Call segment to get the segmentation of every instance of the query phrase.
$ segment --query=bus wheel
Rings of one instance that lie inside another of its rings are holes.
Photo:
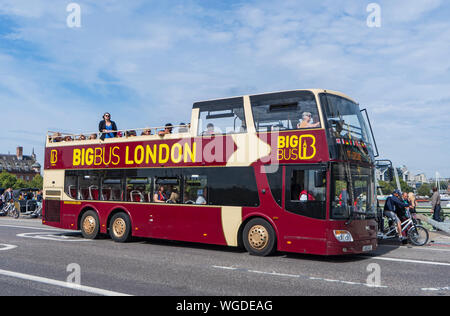
[[[251,255],[262,256],[268,256],[274,253],[276,249],[276,237],[275,232],[272,226],[264,219],[257,218],[249,221],[246,225],[243,232],[243,242],[246,249]]]
[[[115,242],[124,243],[130,241],[131,237],[131,222],[128,215],[124,213],[116,213],[112,218],[110,222],[109,232],[111,237]]]
[[[95,239],[98,237],[100,228],[98,216],[96,212],[92,211],[86,211],[88,212],[84,213],[81,219],[81,231],[84,238],[89,239]]]

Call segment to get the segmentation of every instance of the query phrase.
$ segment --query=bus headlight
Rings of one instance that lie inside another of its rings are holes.
[[[334,230],[333,232],[336,239],[340,242],[352,242],[354,241],[352,236],[351,233],[345,230]]]

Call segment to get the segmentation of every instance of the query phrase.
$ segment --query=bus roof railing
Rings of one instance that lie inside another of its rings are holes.
[[[167,128],[178,129],[174,134],[178,134],[189,133],[191,128],[191,124],[185,124],[183,125],[164,126],[154,127],[149,127],[133,129],[113,130],[109,131],[106,133],[98,131],[93,132],[75,133],[60,132],[50,131],[47,132],[47,141],[50,143],[66,142],[71,141],[76,141],[95,140],[100,139],[102,134],[112,133],[116,133],[117,136],[114,138],[126,138],[144,136],[155,136],[159,135],[159,132],[163,131]]]

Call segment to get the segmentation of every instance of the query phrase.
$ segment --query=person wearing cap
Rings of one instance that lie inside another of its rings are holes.
[[[168,134],[172,134],[173,126],[171,123],[167,123],[165,126],[165,130],[163,131],[161,131],[157,134],[160,136],[164,136]]]
[[[99,130],[102,134],[100,138],[102,140],[109,138],[113,138],[117,137],[117,130],[118,130],[117,126],[115,122],[111,120],[111,116],[110,113],[106,112],[103,116],[103,120],[99,122]]]
[[[312,114],[313,113],[308,112],[304,112],[302,115],[302,119],[298,125],[297,124],[297,128],[313,128],[318,127],[320,126],[320,122],[316,123],[313,123]]]
[[[397,226],[397,232],[399,236],[399,240],[401,241],[405,240],[405,236],[404,238],[402,234],[401,222],[398,215],[399,214],[405,209],[405,205],[403,201],[400,199],[401,193],[400,191],[396,189],[391,196],[388,197],[385,203],[384,210],[384,215],[395,222]]]

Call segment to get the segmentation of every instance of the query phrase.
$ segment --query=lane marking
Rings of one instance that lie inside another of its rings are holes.
[[[450,249],[441,249],[431,248],[434,246],[441,246],[450,247],[450,246],[441,245],[437,244],[432,244],[432,245],[424,247],[407,247],[401,246],[401,247],[389,245],[383,245],[382,247],[394,248],[402,250],[411,250],[430,251],[435,251],[446,252],[450,252]]]
[[[62,235],[65,233],[56,234],[41,232],[35,232],[33,233],[23,233],[15,235],[18,237],[25,238],[37,239],[54,241],[67,242],[91,242],[92,240],[77,238],[70,239],[73,237]]]
[[[6,251],[11,250],[17,248],[17,246],[15,245],[4,244],[0,244],[0,251]]]
[[[450,286],[446,287],[436,288],[423,288],[420,290],[425,291],[450,291]]]
[[[355,285],[368,287],[373,288],[389,288],[386,286],[381,286],[372,285],[365,283],[355,282],[342,280],[338,280],[325,278],[306,276],[308,275],[293,274],[289,274],[274,272],[267,272],[263,271],[251,270],[243,268],[238,268],[222,266],[212,266],[213,268],[225,270],[238,271],[251,273],[258,274],[273,276],[278,277],[286,277],[291,278],[304,279],[314,281],[319,281],[331,283],[336,283],[350,285]]]
[[[52,228],[38,227],[28,226],[10,225],[0,225],[0,227],[15,228],[21,228],[35,230],[42,230],[51,231],[68,232],[72,232],[74,231],[59,229]]]
[[[36,276],[20,273],[14,272],[12,271],[0,270],[0,275],[31,281],[51,285],[66,288],[79,291],[105,296],[131,296],[131,295],[118,292],[101,289],[87,286],[80,285],[42,277]]]
[[[391,261],[396,262],[413,263],[420,264],[433,265],[446,266],[450,266],[450,263],[437,262],[429,261],[414,260],[408,259],[391,258],[387,257],[375,257],[365,256],[363,257],[368,258],[372,260],[376,260]]]

